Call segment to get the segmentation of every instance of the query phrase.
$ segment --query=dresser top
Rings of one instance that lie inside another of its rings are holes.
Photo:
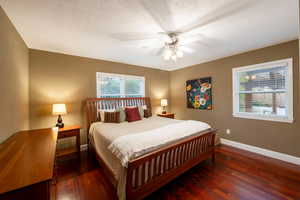
[[[52,179],[55,159],[56,144],[57,138],[57,133],[58,129],[40,129],[38,130],[22,131],[15,134],[6,140],[4,143],[0,144],[0,194],[8,192],[14,190],[37,183]]]

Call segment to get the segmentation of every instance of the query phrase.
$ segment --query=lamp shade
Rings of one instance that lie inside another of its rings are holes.
[[[161,106],[167,106],[168,104],[168,103],[167,99],[161,99]]]
[[[52,114],[55,115],[60,115],[65,114],[67,113],[65,104],[53,104],[52,109]]]

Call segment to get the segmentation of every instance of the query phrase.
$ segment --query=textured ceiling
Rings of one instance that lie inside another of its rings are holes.
[[[113,61],[168,70],[176,69],[259,48],[264,47],[298,38],[298,0],[42,0],[28,0],[24,1],[16,0],[0,0],[0,4],[14,24],[30,48]],[[186,37],[189,41],[185,46],[194,49],[194,53],[185,53],[183,58],[179,59],[176,63],[171,61],[164,61],[161,56],[156,55],[159,48],[163,46],[160,32],[171,32],[169,31],[187,32]],[[193,35],[197,35],[197,40],[193,42]]]

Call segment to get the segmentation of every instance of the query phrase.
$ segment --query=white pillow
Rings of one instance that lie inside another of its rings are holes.
[[[120,122],[122,122],[126,121],[126,116],[125,109],[122,107],[117,108],[115,111],[118,112],[120,112]]]

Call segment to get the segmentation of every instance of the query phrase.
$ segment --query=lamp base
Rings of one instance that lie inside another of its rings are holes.
[[[64,128],[64,123],[58,123],[57,122],[56,127],[60,128]]]
[[[166,114],[167,112],[166,111],[162,111],[162,114]]]
[[[64,125],[61,115],[58,115],[58,119],[57,122],[56,127],[63,128],[64,126]]]

